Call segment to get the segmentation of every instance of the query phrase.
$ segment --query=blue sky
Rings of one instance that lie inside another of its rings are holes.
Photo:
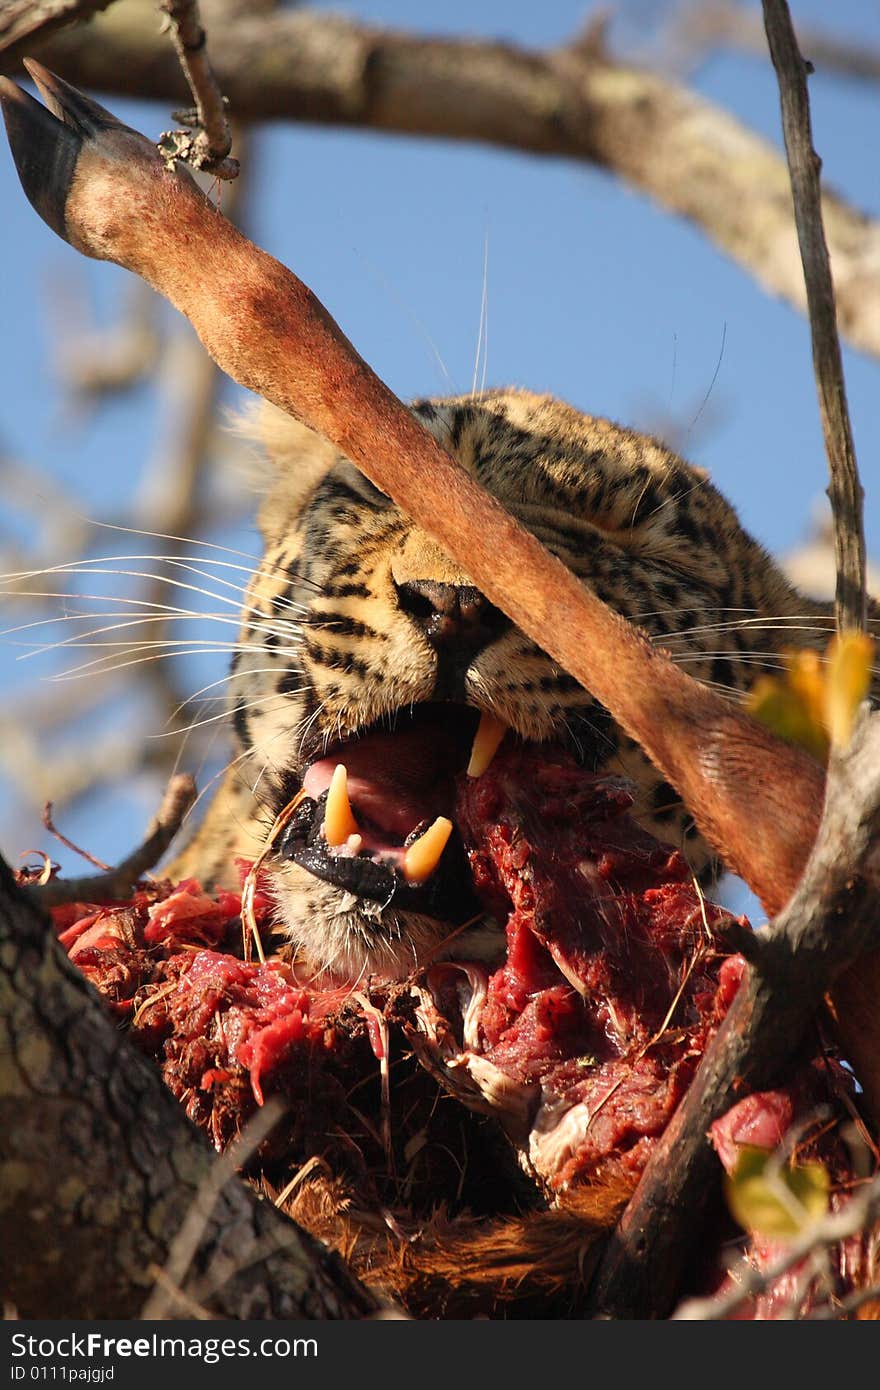
[[[312,286],[376,370],[402,396],[469,390],[474,379],[484,287],[487,310],[486,382],[553,391],[586,410],[650,429],[669,416],[683,425],[688,457],[707,467],[755,535],[777,553],[801,540],[827,481],[806,323],[793,309],[770,298],[700,235],[606,175],[571,163],[442,142],[275,125],[261,132],[253,147],[251,234]],[[0,290],[2,294],[0,450],[32,463],[77,493],[84,513],[96,518],[114,515],[129,501],[159,433],[155,393],[144,387],[80,420],[61,408],[51,366],[49,297],[61,277],[77,277],[108,321],[128,277],[114,267],[86,263],[44,228],[22,195],[4,141],[0,147]],[[827,181],[867,213],[880,215],[878,168],[880,89],[820,73],[811,79],[814,132]],[[401,0],[365,0],[334,8],[369,20],[438,33],[478,34],[540,45],[563,42],[583,23],[590,7],[565,0],[406,4]],[[744,57],[714,58],[695,79],[699,90],[771,140],[780,143],[776,85],[769,66]],[[102,791],[64,820],[66,830],[109,861],[120,857],[138,839],[156,790],[141,780],[127,797]],[[878,363],[846,350],[845,365],[857,450],[866,490],[868,549],[880,553]],[[880,9],[861,0],[794,0],[793,13],[805,23],[833,22],[835,31],[880,49]],[[47,840],[34,818],[16,809],[7,786],[0,843],[9,857]],[[0,645],[0,700],[42,679],[38,660],[16,661],[21,650]],[[152,135],[169,125],[163,107],[112,101],[118,115]],[[643,37],[639,26],[650,5],[623,5],[623,20],[612,29],[620,52]],[[133,714],[129,705],[116,713],[121,730]],[[235,542],[252,549],[254,538],[241,532]],[[53,845],[53,855],[72,868],[70,858]],[[196,683],[214,678],[199,667]]]

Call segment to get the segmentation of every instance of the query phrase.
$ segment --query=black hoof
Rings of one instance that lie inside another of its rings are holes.
[[[46,102],[45,107],[7,78],[0,77],[0,98],[10,146],[24,192],[39,215],[58,235],[67,241],[65,210],[77,163],[85,143],[109,129],[126,129],[112,114],[33,60],[25,60],[25,66]]]

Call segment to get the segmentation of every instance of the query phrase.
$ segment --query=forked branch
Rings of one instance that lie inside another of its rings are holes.
[[[117,865],[103,873],[75,878],[50,879],[47,883],[30,885],[24,891],[38,906],[47,909],[65,902],[105,902],[127,899],[140,878],[158,863],[177,834],[196,797],[195,783],[189,775],[177,774],[170,781],[157,814],[151,821],[142,843]]]

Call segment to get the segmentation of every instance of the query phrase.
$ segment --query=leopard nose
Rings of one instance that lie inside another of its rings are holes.
[[[497,637],[510,625],[507,617],[473,586],[456,585],[432,580],[411,580],[397,585],[398,601],[402,610],[420,627],[428,641],[438,651],[470,659]]]

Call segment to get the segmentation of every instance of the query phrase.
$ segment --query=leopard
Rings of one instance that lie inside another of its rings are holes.
[[[438,821],[451,824],[451,787],[483,725],[502,739],[562,745],[588,770],[617,775],[634,788],[633,816],[646,830],[680,850],[701,882],[711,882],[722,869],[678,794],[590,694],[481,593],[466,570],[331,444],[284,412],[262,403],[256,427],[268,469],[258,519],[265,551],[247,590],[228,691],[234,754],[203,822],[172,867],[213,887],[233,886],[236,861],[256,859],[283,812],[301,800],[261,866],[282,944],[316,969],[350,982],[374,975],[400,979],[443,951],[477,959],[495,960],[504,945],[499,925],[474,909],[464,853],[453,823],[436,869],[423,883],[405,875],[407,849]],[[701,681],[739,701],[759,674],[778,670],[784,650],[824,646],[833,628],[832,605],[799,592],[702,470],[652,436],[583,412],[552,395],[511,387],[462,396],[416,399],[408,408],[450,455],[589,588]],[[332,780],[340,763],[346,770],[342,834],[331,847],[325,834]]]

